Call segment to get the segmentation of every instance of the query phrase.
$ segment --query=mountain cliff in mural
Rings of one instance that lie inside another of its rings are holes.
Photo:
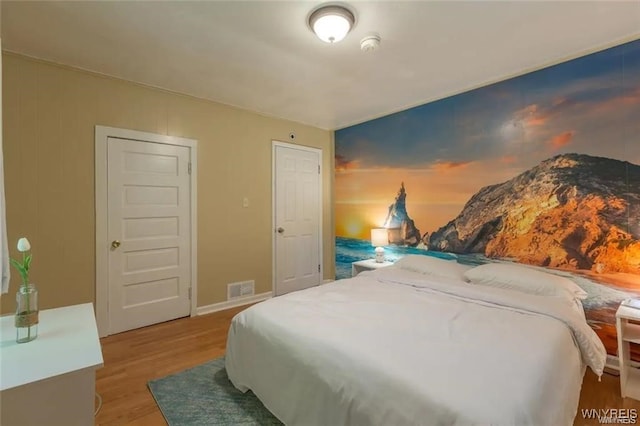
[[[458,217],[432,234],[429,240],[429,249],[462,253],[483,253],[489,257],[512,258],[520,262],[543,266],[573,269],[590,269],[596,272],[640,272],[640,166],[623,161],[577,154],[563,154],[546,160],[529,170],[504,183],[484,187],[469,200]]]
[[[415,226],[414,222],[409,216],[406,209],[406,193],[404,183],[401,183],[401,186],[395,199],[393,204],[389,206],[387,218],[383,227],[388,228],[389,243],[399,245],[406,245],[414,247],[418,245],[421,241],[421,236],[420,232]]]

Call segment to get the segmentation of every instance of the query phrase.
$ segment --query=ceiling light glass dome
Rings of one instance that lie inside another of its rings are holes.
[[[353,26],[355,22],[354,15],[347,9],[341,6],[324,6],[314,11],[309,18],[309,25],[317,36],[323,41],[329,43],[333,43],[341,41],[346,36]]]

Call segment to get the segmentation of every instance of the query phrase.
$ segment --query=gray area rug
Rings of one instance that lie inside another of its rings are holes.
[[[229,380],[224,365],[224,358],[219,358],[196,367],[162,378],[154,380],[148,382],[148,386],[169,426],[199,425],[283,425],[280,421],[268,411],[255,395],[250,391],[243,393],[236,389]]]

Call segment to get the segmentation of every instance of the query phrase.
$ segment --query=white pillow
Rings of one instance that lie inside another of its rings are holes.
[[[464,281],[464,273],[472,267],[460,264],[455,260],[447,260],[427,255],[406,255],[394,263],[394,266],[404,269],[420,273],[431,276],[443,277],[456,279]]]
[[[464,275],[467,280],[474,284],[517,290],[526,293],[539,295],[569,297],[571,299],[578,299],[583,300],[589,295],[581,288],[571,280],[554,274],[548,273],[528,267],[511,264],[488,263],[488,264],[481,265],[466,271]]]

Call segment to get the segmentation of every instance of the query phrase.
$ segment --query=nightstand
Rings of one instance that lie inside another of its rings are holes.
[[[640,309],[628,306],[620,305],[616,313],[616,327],[618,343],[618,354],[620,373],[620,385],[622,397],[629,397],[640,401],[640,369],[631,367],[630,352],[630,348],[631,344],[640,344],[640,325],[629,322],[632,321],[640,321]]]
[[[13,316],[9,315],[0,318],[0,345],[2,358],[0,372],[0,399],[4,402],[0,416],[0,425],[42,425],[46,424],[67,425],[94,425],[96,370],[104,364],[95,319],[93,304],[87,303],[39,311],[38,337],[34,341],[23,344],[15,343],[16,334]]]
[[[393,265],[393,262],[388,261],[380,262],[376,262],[375,259],[368,259],[364,260],[358,261],[352,263],[352,277],[355,277],[358,273],[369,270],[373,270]]]

